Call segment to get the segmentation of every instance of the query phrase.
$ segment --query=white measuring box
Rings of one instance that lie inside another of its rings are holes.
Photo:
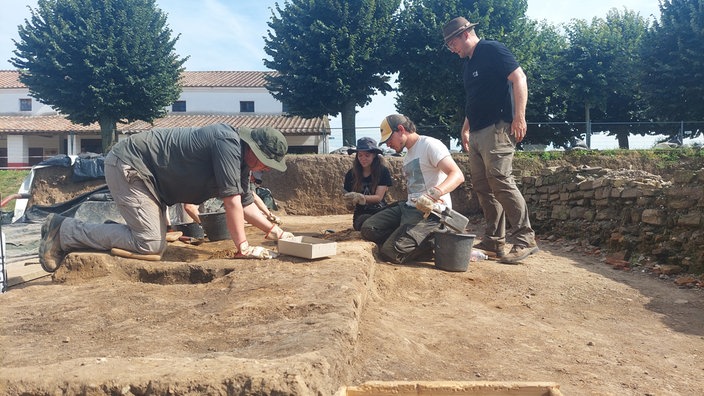
[[[313,259],[332,256],[336,255],[336,249],[337,243],[318,238],[306,236],[297,236],[293,238],[278,241],[278,249],[279,253],[308,259]]]

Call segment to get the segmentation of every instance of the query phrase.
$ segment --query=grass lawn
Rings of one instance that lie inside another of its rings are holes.
[[[4,199],[10,195],[17,193],[26,176],[31,172],[28,168],[23,170],[0,170],[0,198]],[[10,212],[14,211],[15,204],[15,200],[12,200],[5,206],[0,209],[4,212]]]

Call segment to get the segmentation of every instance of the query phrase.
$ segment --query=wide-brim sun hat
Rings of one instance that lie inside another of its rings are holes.
[[[474,27],[479,23],[472,23],[463,17],[458,17],[451,20],[445,24],[442,30],[443,34],[443,39],[445,43],[446,43],[454,37],[464,31]]]
[[[383,152],[378,146],[376,142],[373,138],[367,137],[363,137],[359,139],[358,138],[356,147],[352,147],[347,150],[347,154],[352,154],[358,152],[371,152],[377,154],[382,154]]]
[[[273,128],[269,127],[256,128],[252,129],[247,127],[239,127],[238,132],[241,140],[245,141],[259,161],[268,167],[282,172],[287,169],[284,156],[285,157],[288,147],[287,141],[281,132]]]

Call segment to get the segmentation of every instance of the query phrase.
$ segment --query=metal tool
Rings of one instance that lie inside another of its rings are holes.
[[[442,205],[443,209],[441,211],[438,201],[433,206],[431,211],[428,212],[421,210],[424,214],[424,218],[427,218],[431,213],[440,219],[440,222],[452,231],[460,234],[465,232],[469,221],[467,217],[456,211],[446,206]]]
[[[469,221],[467,217],[456,211],[450,208],[446,207],[441,211],[434,207],[431,213],[438,217],[441,223],[453,231],[457,233],[465,233]]]

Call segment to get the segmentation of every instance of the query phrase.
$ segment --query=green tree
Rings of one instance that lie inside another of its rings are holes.
[[[456,16],[463,15],[456,11],[456,2],[419,1],[405,0],[404,5],[394,24],[399,28],[395,55],[391,62],[398,75],[398,89],[397,110],[413,119],[423,134],[434,136],[449,145],[451,138],[458,138],[463,116],[463,97],[461,78],[461,65],[458,58],[443,47],[441,30],[444,23]]]
[[[529,123],[525,142],[537,144],[552,144],[557,147],[569,145],[571,139],[575,134],[574,128],[565,123],[567,95],[564,91],[556,88],[559,74],[558,65],[559,56],[567,46],[567,39],[559,32],[557,27],[543,22],[531,22],[532,34],[525,35],[525,43],[520,47],[531,53],[523,58],[522,67],[527,75],[529,98],[526,111],[526,117]]]
[[[165,107],[177,100],[182,90],[178,83],[186,58],[180,59],[173,49],[178,37],[172,39],[165,14],[155,6],[155,0],[38,0],[37,10],[31,9],[31,18],[19,27],[19,36],[11,63],[20,70],[20,81],[27,85],[31,95],[41,102],[52,106],[74,123],[85,125],[98,122],[101,129],[103,149],[106,153],[116,140],[116,123],[140,120],[150,122],[166,114]]]
[[[386,93],[392,91],[389,81],[390,68],[389,61],[393,51],[394,33],[391,22],[393,13],[398,9],[401,0],[286,0],[283,9],[277,4],[268,25],[271,29],[265,38],[265,50],[271,59],[264,59],[264,65],[278,73],[267,77],[267,87],[274,97],[286,105],[290,114],[308,118],[341,114],[344,144],[353,146],[356,142],[355,122],[357,105],[363,107],[371,102],[372,96],[377,92]]]
[[[583,119],[585,123],[592,123],[593,118],[611,123],[603,126],[611,135],[617,136],[620,148],[628,149],[628,137],[642,116],[643,108],[641,91],[635,71],[639,69],[641,63],[638,51],[642,37],[647,29],[647,22],[637,13],[625,9],[622,13],[615,9],[611,9],[605,19],[593,18],[590,24],[583,20],[574,20],[565,26],[569,44],[557,60],[558,85],[568,96],[566,118],[574,120]]]
[[[613,9],[607,14],[606,22],[614,42],[612,49],[615,53],[615,62],[613,66],[613,79],[607,99],[607,111],[603,120],[622,123],[618,126],[611,125],[609,134],[616,136],[621,149],[629,149],[628,135],[637,134],[643,136],[648,132],[648,128],[638,123],[645,120],[645,103],[643,99],[642,88],[638,76],[643,64],[640,55],[641,42],[649,27],[649,22],[637,13],[626,9],[621,13]]]
[[[587,123],[591,122],[591,111],[595,108],[605,111],[609,85],[608,76],[613,63],[613,53],[609,49],[607,37],[608,33],[603,20],[599,18],[593,18],[591,24],[579,19],[573,20],[564,27],[567,35],[569,46],[563,50],[558,59],[557,66],[560,73],[557,79],[558,87],[568,95],[567,119],[582,119]]]
[[[704,75],[704,0],[663,0],[660,4],[660,22],[656,21],[646,34],[641,47],[642,65],[643,72],[640,82],[643,87],[643,93],[648,104],[648,114],[656,120],[663,121],[694,121],[704,119]],[[703,129],[701,125],[698,130],[695,129],[694,136],[700,135]]]

